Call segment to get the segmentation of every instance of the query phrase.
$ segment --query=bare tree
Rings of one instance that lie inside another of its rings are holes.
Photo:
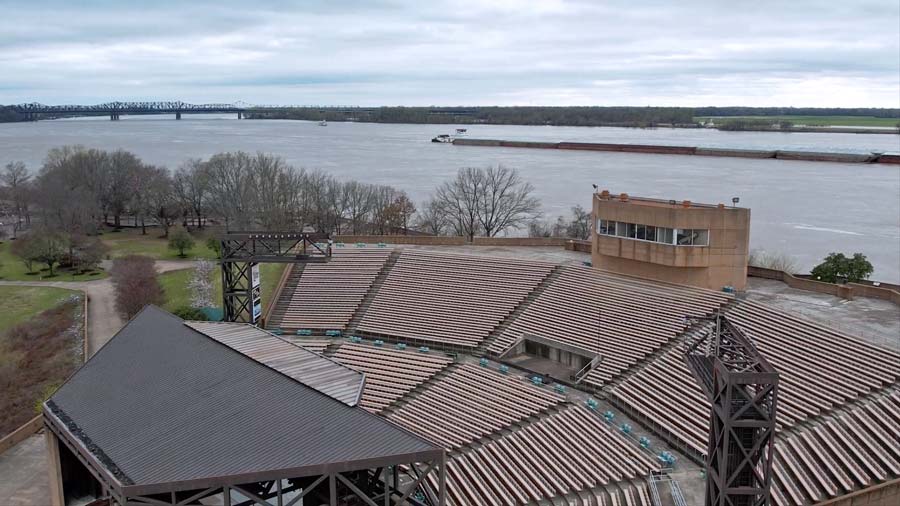
[[[470,241],[480,232],[479,208],[484,188],[483,170],[469,167],[460,169],[455,179],[445,182],[438,187],[435,194],[435,201],[446,217],[451,226],[455,229],[456,234],[464,236]]]
[[[471,168],[461,168],[455,179],[444,183],[438,187],[435,196],[435,201],[459,235],[464,235],[471,241],[475,235],[483,234],[491,238],[509,229],[521,228],[539,215],[540,203],[538,199],[532,196],[534,189],[531,184],[523,181],[515,169],[498,166],[485,169]]]
[[[164,301],[164,292],[157,278],[153,259],[145,256],[135,255],[130,255],[114,260],[111,272],[116,299],[116,309],[124,318],[129,319],[135,315],[144,307],[149,304],[161,305]]]
[[[580,205],[576,205],[571,208],[573,218],[566,227],[565,231],[567,237],[578,239],[588,239],[590,233],[591,221],[591,213],[587,211]]]
[[[173,179],[165,168],[149,166],[150,176],[145,189],[142,190],[146,202],[148,215],[153,217],[163,229],[163,237],[168,239],[170,230],[180,215],[184,215],[183,209],[175,191]]]
[[[223,153],[214,155],[205,165],[208,171],[209,183],[210,209],[220,217],[224,219],[226,228],[245,229],[252,228],[255,220],[253,205],[255,194],[254,183],[251,170],[251,156],[242,152],[235,153]]]
[[[416,211],[415,206],[403,191],[400,191],[388,207],[387,210],[387,223],[392,233],[401,233],[405,235],[408,231],[409,221]]]
[[[16,223],[13,228],[13,238],[20,228],[30,226],[30,216],[29,207],[31,203],[32,190],[31,177],[24,163],[19,161],[17,162],[11,162],[6,165],[2,174],[0,174],[0,180],[4,184],[7,196],[12,203],[14,212],[16,216]]]
[[[196,220],[198,228],[202,228],[204,224],[203,220],[206,215],[209,196],[209,175],[205,165],[201,160],[191,159],[184,163],[175,173],[173,180],[173,189],[180,203],[183,210],[192,214]]]
[[[421,231],[437,236],[444,234],[448,225],[447,215],[437,202],[433,197],[423,205],[417,217],[416,224],[416,228]]]
[[[502,232],[511,228],[520,228],[540,214],[540,201],[532,195],[535,187],[521,179],[517,170],[502,166],[490,167],[483,171],[483,190],[480,194],[478,220],[486,236],[493,237]]]
[[[105,174],[107,183],[102,194],[101,200],[108,213],[112,215],[116,228],[121,225],[121,216],[126,210],[128,205],[133,199],[138,190],[138,178],[143,165],[138,157],[132,153],[122,150],[117,150],[109,155],[108,169]]]

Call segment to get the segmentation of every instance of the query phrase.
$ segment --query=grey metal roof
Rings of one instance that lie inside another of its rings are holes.
[[[364,374],[328,358],[308,350],[259,328],[249,324],[212,322],[197,322],[191,321],[184,324],[211,338],[306,385],[349,405],[354,406],[358,403],[365,384]]]
[[[180,319],[157,308],[148,306],[108,342],[45,403],[44,413],[48,421],[90,452],[110,476],[117,476],[123,493],[140,494],[220,485],[230,483],[312,475],[439,458],[442,449],[358,407],[347,406],[186,326]]]

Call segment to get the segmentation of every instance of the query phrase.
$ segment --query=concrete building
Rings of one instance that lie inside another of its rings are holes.
[[[622,274],[719,290],[727,286],[740,290],[745,289],[749,249],[750,209],[744,208],[703,204],[681,201],[630,197],[626,194],[614,195],[605,190],[594,195],[593,212],[592,263],[597,268]]]

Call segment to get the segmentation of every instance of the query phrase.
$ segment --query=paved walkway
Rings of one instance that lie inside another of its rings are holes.
[[[40,506],[49,505],[49,494],[47,490],[48,476],[46,464],[46,456],[45,443],[43,434],[37,434],[16,445],[0,455],[0,503],[4,506]]]
[[[86,292],[88,299],[88,354],[92,355],[110,339],[125,323],[115,309],[115,301],[113,285],[110,278],[90,281],[0,281],[0,286],[15,286],[56,287]],[[161,273],[176,270],[191,268],[194,261],[157,260],[155,264],[157,271]],[[108,269],[108,264],[103,266]]]

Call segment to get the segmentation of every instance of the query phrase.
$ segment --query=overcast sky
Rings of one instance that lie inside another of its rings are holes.
[[[0,0],[0,103],[94,103],[112,100],[182,100],[190,102],[246,102],[252,104],[411,105],[699,105],[900,107],[900,0],[709,0],[621,1],[517,0],[307,1],[303,2],[245,1],[80,1]]]

